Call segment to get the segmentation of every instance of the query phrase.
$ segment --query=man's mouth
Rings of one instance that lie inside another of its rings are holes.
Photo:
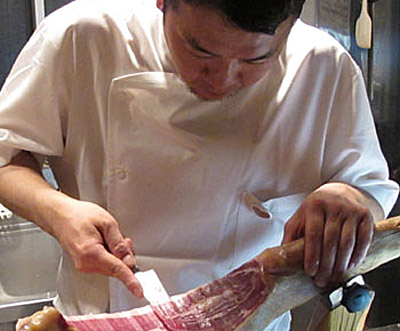
[[[199,97],[208,100],[219,100],[235,95],[238,91],[238,89],[231,89],[223,91],[217,91],[207,88],[199,88],[191,87],[191,91]]]

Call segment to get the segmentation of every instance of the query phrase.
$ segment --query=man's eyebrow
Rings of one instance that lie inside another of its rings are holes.
[[[201,46],[195,38],[190,36],[187,39],[190,46],[199,51],[212,56],[221,56],[217,54],[207,50]],[[276,51],[277,50],[271,50],[266,53],[260,56],[254,58],[244,59],[239,59],[246,62],[254,62],[266,59],[274,55]]]

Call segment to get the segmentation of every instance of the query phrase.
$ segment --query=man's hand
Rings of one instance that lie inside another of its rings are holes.
[[[130,268],[135,265],[134,253],[131,241],[122,235],[117,222],[108,212],[96,204],[77,200],[55,190],[43,179],[40,173],[40,166],[29,152],[20,152],[11,160],[10,164],[0,167],[0,200],[9,208],[24,218],[32,221],[44,230],[57,238],[61,245],[71,256],[77,269],[84,272],[92,272],[115,277],[121,280],[133,294],[141,298],[143,294],[142,288]]]
[[[143,298],[143,291],[138,281],[134,275],[131,269],[136,264],[133,247],[131,240],[122,235],[117,222],[108,212],[99,206],[93,203],[70,199],[68,203],[65,207],[67,210],[63,213],[66,217],[63,222],[57,222],[57,225],[53,226],[53,234],[59,241],[61,245],[71,256],[77,269],[82,272],[97,273],[108,276],[115,277],[122,281],[133,294],[140,298]]]
[[[339,281],[344,272],[359,264],[365,257],[372,239],[373,231],[373,217],[366,203],[367,199],[364,193],[349,185],[341,183],[330,183],[322,186],[309,195],[288,222],[285,228],[284,243],[300,238],[305,236],[305,253],[304,266],[306,273],[314,278],[317,286],[324,287],[330,283]]]

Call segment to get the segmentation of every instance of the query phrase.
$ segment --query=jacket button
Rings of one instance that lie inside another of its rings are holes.
[[[116,168],[115,174],[117,178],[121,180],[126,179],[127,175],[127,173],[124,169],[120,168],[118,168],[117,170]]]

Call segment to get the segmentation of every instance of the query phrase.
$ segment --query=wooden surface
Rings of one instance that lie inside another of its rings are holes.
[[[319,302],[316,308],[312,317],[309,325],[307,331],[360,331],[365,329],[366,320],[372,304],[373,300],[371,302],[367,308],[362,311],[356,313],[352,313],[348,312],[344,306],[340,306],[330,311],[322,301]]]

